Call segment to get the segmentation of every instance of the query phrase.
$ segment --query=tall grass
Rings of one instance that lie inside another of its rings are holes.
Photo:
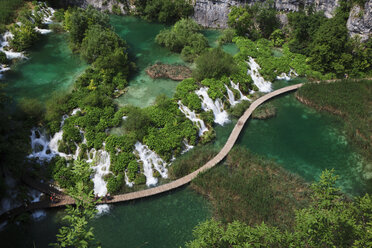
[[[297,93],[298,98],[303,101],[319,110],[323,110],[331,112],[340,116],[345,120],[345,129],[349,140],[361,153],[365,155],[368,160],[372,162],[372,88],[372,81],[370,80],[355,81],[351,80],[344,80],[331,83],[307,84],[300,88]]]
[[[213,206],[215,217],[227,223],[237,220],[244,222],[250,225],[259,224],[263,221],[268,224],[284,229],[291,228],[294,222],[294,210],[304,206],[309,200],[309,189],[302,179],[289,173],[271,161],[250,153],[246,148],[236,147],[229,153],[225,163],[214,168],[198,176],[192,183],[192,187],[204,195],[208,196]]]
[[[17,8],[25,1],[23,0],[0,0],[0,25],[3,25],[8,24],[12,21],[14,17],[14,13]]]

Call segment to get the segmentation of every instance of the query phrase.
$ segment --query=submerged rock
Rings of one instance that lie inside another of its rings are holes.
[[[163,64],[159,63],[149,67],[146,69],[146,73],[152,78],[168,78],[177,81],[181,81],[187,78],[191,78],[192,72],[187,66],[179,65],[175,65]]]

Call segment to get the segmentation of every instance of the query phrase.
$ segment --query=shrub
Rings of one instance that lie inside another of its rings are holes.
[[[5,53],[1,51],[0,52],[0,64],[8,64],[9,62],[9,60],[7,58]]]
[[[237,71],[237,67],[235,62],[233,58],[230,54],[225,53],[221,48],[214,48],[205,52],[199,57],[195,60],[196,68],[193,73],[194,78],[199,81],[206,78],[220,78],[223,76],[229,76]]]
[[[181,19],[169,30],[162,30],[156,37],[156,42],[161,45],[175,52],[181,52],[183,58],[187,61],[191,61],[198,55],[203,52],[208,45],[207,39],[200,33],[201,27],[194,21],[190,19]]]
[[[137,10],[146,20],[162,22],[163,23],[172,23],[177,21],[182,18],[186,18],[192,15],[194,9],[189,0],[175,0],[171,1],[167,0],[146,0],[148,1],[137,0],[135,5]]]

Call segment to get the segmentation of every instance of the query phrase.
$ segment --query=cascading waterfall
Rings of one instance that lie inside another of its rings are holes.
[[[194,146],[187,144],[189,143],[185,140],[183,141],[185,148],[181,153],[182,154],[183,154],[194,148]]]
[[[9,47],[9,41],[13,39],[14,35],[9,31],[8,31],[2,36],[2,40],[0,44],[0,51],[4,52],[5,53],[7,58],[11,60],[14,59],[21,59],[26,58],[23,52],[19,52],[9,51],[4,48]]]
[[[15,52],[11,50],[6,50],[9,46],[9,41],[13,39],[14,35],[9,31],[8,31],[1,37],[0,38],[0,51],[4,52],[5,53],[7,58],[11,60],[14,59],[25,59],[27,58],[24,54],[23,52]],[[52,18],[54,15],[55,11],[52,7],[41,6],[41,4],[39,4],[40,8],[40,10],[36,13],[43,16],[42,19],[42,23],[45,24],[49,24],[53,23]],[[42,34],[47,34],[52,32],[52,30],[46,29],[42,29],[38,27],[35,27],[35,31],[36,31]],[[10,68],[5,66],[6,65],[0,65],[0,80],[2,77],[2,73],[6,71],[10,70]],[[20,22],[15,23],[19,26],[23,24]],[[33,10],[32,14],[35,15],[35,13]]]
[[[137,141],[135,145],[135,152],[137,152],[139,156],[139,158],[138,162],[142,162],[143,164],[144,174],[146,178],[146,184],[147,186],[156,185],[158,181],[158,179],[153,176],[153,168],[159,172],[161,176],[161,177],[166,178],[168,177],[168,172],[166,168],[167,164],[154,152],[149,149],[146,145],[144,145],[138,141]]]
[[[232,87],[233,88],[238,91],[240,95],[240,99],[239,101],[247,100],[250,101],[250,99],[244,95],[243,94],[240,89],[239,87],[239,83],[235,84],[231,79],[230,82],[230,83]]]
[[[184,106],[181,101],[178,101],[179,108],[182,113],[189,119],[194,123],[196,124],[199,130],[199,137],[203,135],[204,133],[204,132],[208,131],[208,129],[205,124],[203,120],[197,117],[195,111],[191,111],[188,107]]]
[[[214,122],[219,124],[223,126],[224,124],[229,122],[228,113],[223,109],[223,105],[221,99],[216,99],[213,103],[213,100],[209,97],[208,93],[208,89],[207,87],[203,87],[198,90],[194,91],[199,97],[202,101],[202,109],[205,111],[213,110],[212,111],[214,115]]]
[[[250,68],[247,73],[250,75],[255,85],[256,85],[260,92],[268,92],[272,91],[272,89],[271,82],[267,81],[260,75],[259,70],[261,69],[260,67],[252,57],[249,57],[249,61],[248,63],[250,67]]]
[[[290,78],[296,77],[299,75],[291,68],[288,74],[288,76],[286,73],[282,73],[282,74],[276,77],[276,79],[280,80],[284,80],[288,81],[292,79]]]
[[[107,193],[107,184],[105,180],[104,179],[105,176],[111,173],[109,169],[110,169],[110,154],[106,151],[103,149],[98,151],[93,148],[88,154],[88,158],[87,162],[93,164],[92,168],[95,172],[94,176],[92,180],[94,184],[94,194],[100,197],[106,195]]]
[[[228,100],[231,106],[234,106],[240,102],[237,100],[235,100],[235,98],[234,94],[227,85],[225,85],[226,91],[227,89],[228,96]]]

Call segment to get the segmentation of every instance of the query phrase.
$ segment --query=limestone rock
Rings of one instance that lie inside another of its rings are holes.
[[[359,36],[360,36],[362,42],[364,42],[368,40],[369,36],[371,36],[372,28],[372,0],[370,0],[365,4],[364,9],[357,5],[353,6],[352,11],[351,9],[350,14],[347,23],[347,27],[349,31],[349,33],[352,37]]]

